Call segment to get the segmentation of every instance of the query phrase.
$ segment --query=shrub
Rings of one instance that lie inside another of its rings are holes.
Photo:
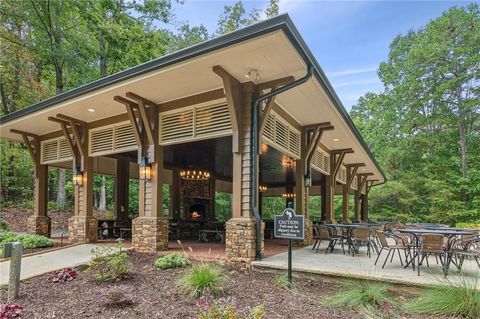
[[[69,267],[70,268],[66,268],[55,271],[47,280],[48,282],[53,283],[57,282],[64,283],[72,280],[77,278],[77,272],[71,268]]]
[[[0,314],[0,318],[2,319],[6,319],[15,318],[20,316],[22,310],[22,306],[18,304],[13,304],[15,305],[7,305],[1,308]]]
[[[478,279],[473,283],[468,283],[466,279],[462,280],[460,285],[455,285],[447,279],[442,284],[433,288],[425,289],[418,298],[406,304],[406,309],[415,313],[442,316],[446,316],[470,318],[480,318],[480,297]]]
[[[7,231],[8,229],[8,225],[4,219],[2,218],[0,218],[0,231]]]
[[[202,262],[194,265],[185,271],[185,274],[178,280],[177,285],[181,291],[193,298],[206,294],[210,294],[216,297],[222,293],[222,287],[223,278],[222,269],[218,265],[211,263],[206,263]]]
[[[54,241],[44,236],[38,235],[23,235],[12,232],[4,231],[0,231],[0,245],[7,243],[18,241],[22,242],[24,248],[28,249],[37,248],[50,247],[54,245]]]
[[[197,305],[200,309],[199,314],[199,319],[260,319],[264,318],[265,309],[263,305],[257,306],[258,307],[249,308],[248,311],[240,311],[235,305],[235,301],[231,298],[223,298],[215,301],[211,295],[204,295],[197,300]],[[243,315],[240,313],[244,313]]]
[[[127,278],[133,266],[126,252],[122,251],[122,243],[114,246],[98,246],[92,250],[95,255],[90,264],[89,270],[94,276],[95,280],[102,281],[115,281]]]
[[[186,267],[188,264],[188,259],[185,257],[177,253],[173,253],[157,258],[154,263],[156,267],[158,267],[165,270],[166,269],[174,268],[179,267]]]
[[[384,313],[392,308],[394,301],[387,293],[389,285],[379,282],[371,281],[367,281],[356,281],[346,285],[344,290],[334,295],[327,298],[325,302],[327,306],[336,308],[347,307],[362,313],[373,316],[376,313],[381,309]]]
[[[275,281],[275,284],[280,287],[286,288],[287,289],[296,290],[298,287],[293,280],[293,277],[292,279],[292,283],[289,283],[288,278],[288,273],[284,273],[278,277],[277,278]]]

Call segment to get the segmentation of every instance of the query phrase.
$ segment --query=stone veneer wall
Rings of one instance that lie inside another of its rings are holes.
[[[305,219],[305,237],[303,241],[298,240],[294,240],[293,243],[295,247],[303,247],[308,246],[313,244],[313,223],[311,219],[307,217]]]
[[[226,222],[226,254],[228,263],[239,264],[244,264],[246,268],[250,267],[252,261],[254,261],[256,257],[256,222],[254,218],[232,218]],[[263,240],[263,236],[265,224],[262,221],[261,233],[261,237]],[[264,252],[264,242],[262,239],[261,244],[261,251],[262,257]]]
[[[27,224],[28,232],[32,234],[36,234],[41,235],[48,237],[52,236],[51,235],[51,221],[50,217],[46,216],[29,216]]]
[[[72,243],[93,243],[97,242],[98,230],[97,219],[93,217],[79,216],[74,216],[69,219],[69,241]]]
[[[135,250],[141,252],[153,253],[162,250],[168,249],[168,234],[169,220],[165,217],[136,217],[132,223],[132,244]]]

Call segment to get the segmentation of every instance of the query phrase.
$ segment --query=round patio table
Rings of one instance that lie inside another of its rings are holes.
[[[347,237],[348,251],[352,250],[352,252],[356,252],[353,246],[352,237],[352,232],[354,228],[367,228],[370,226],[367,224],[353,223],[355,224],[323,224],[323,226],[331,227],[334,228],[338,227],[339,228],[345,228],[346,230]],[[375,245],[375,248],[378,254],[378,252],[377,247]]]
[[[415,258],[417,258],[417,264],[418,276],[420,276],[420,270],[419,266],[420,262],[420,255],[419,250],[420,236],[427,234],[438,234],[443,236],[448,237],[446,250],[445,251],[445,261],[443,267],[445,277],[448,273],[449,263],[451,258],[451,254],[450,252],[453,238],[460,235],[470,235],[475,234],[476,230],[470,231],[463,230],[443,229],[399,229],[398,231],[401,233],[413,235],[415,238],[415,247],[417,250],[410,261],[406,264],[404,268],[407,268],[411,263],[415,268]]]

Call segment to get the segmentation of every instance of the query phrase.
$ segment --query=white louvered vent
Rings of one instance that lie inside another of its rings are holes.
[[[160,144],[165,145],[176,143],[223,136],[232,134],[232,126],[229,112],[227,104],[223,102],[215,104],[194,106],[170,112],[160,113]]]
[[[49,164],[71,160],[73,158],[67,141],[64,136],[58,138],[52,139],[41,142],[41,164]]]
[[[321,148],[317,148],[313,156],[311,164],[313,168],[322,173],[326,175],[330,175],[330,158],[328,154],[323,150]]]
[[[347,176],[347,171],[345,166],[340,166],[340,168],[337,174],[337,178],[336,176],[337,181],[342,182],[340,183],[346,184]]]
[[[262,137],[266,143],[291,156],[296,159],[300,158],[301,138],[300,132],[291,126],[285,121],[277,114],[275,112],[271,111],[268,117]]]
[[[89,156],[97,156],[117,153],[137,150],[138,146],[136,140],[133,129],[129,121],[102,127],[90,130],[89,133]]]

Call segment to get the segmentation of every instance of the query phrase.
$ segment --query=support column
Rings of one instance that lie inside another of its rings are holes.
[[[325,176],[325,223],[329,224],[333,224],[337,222],[336,221],[334,217],[334,206],[333,208],[334,201],[335,185],[335,181],[333,177],[332,179],[332,174]]]
[[[362,199],[361,212],[361,216],[362,222],[368,222],[368,195],[366,194],[362,194]]]
[[[71,243],[93,243],[97,241],[98,231],[97,219],[93,215],[93,175],[92,171],[93,165],[93,160],[90,156],[83,158],[83,176],[82,185],[76,185],[74,191],[75,195],[74,214],[69,220],[69,239]]]
[[[227,90],[227,86],[225,86],[227,97],[227,102],[232,103],[236,114],[240,116],[236,122],[239,123],[239,131],[235,134],[239,134],[239,151],[233,153],[233,171],[232,218],[226,222],[226,250],[227,262],[237,264],[242,264],[246,267],[250,267],[250,263],[256,258],[256,222],[251,208],[252,192],[251,188],[253,175],[253,169],[252,162],[253,156],[258,156],[258,154],[252,154],[252,138],[251,134],[252,116],[251,107],[255,87],[253,83],[249,82],[244,84],[237,84]],[[229,91],[241,89],[241,99],[228,99]],[[262,223],[261,230],[261,253],[263,256],[263,243],[264,223]],[[235,143],[235,137],[232,142]]]
[[[121,159],[117,159],[116,162],[115,191],[114,199],[115,198],[114,208],[116,219],[123,221],[128,221],[129,193],[129,162]]]
[[[47,216],[48,190],[48,165],[34,164],[34,178],[35,182],[34,189],[34,195],[35,203],[34,214],[28,218],[28,232],[34,234],[41,235],[49,237],[51,236],[51,219]]]
[[[322,175],[321,185],[320,192],[320,201],[321,199],[320,206],[321,213],[320,216],[320,222],[322,223],[326,223],[326,218],[327,204],[326,206],[327,200],[327,182],[326,175]]]
[[[348,184],[349,183],[342,185],[342,193],[343,197],[342,206],[342,213],[343,211],[342,218],[342,223],[349,223],[351,222],[349,216],[349,190],[350,188]]]
[[[360,199],[361,193],[357,188],[354,193],[354,217],[353,222],[356,223],[360,223],[361,221],[360,201]]]
[[[304,247],[313,244],[313,224],[312,220],[308,216],[308,204],[309,188],[305,186],[304,173],[306,170],[305,164],[305,160],[296,160],[295,185],[295,193],[296,195],[295,200],[296,204],[295,207],[295,211],[299,214],[304,215],[305,227],[305,237],[303,241],[294,241],[294,245]]]
[[[168,249],[168,228],[169,224],[168,217],[164,215],[162,206],[163,202],[163,185],[161,180],[160,173],[163,168],[163,147],[156,145],[150,145],[147,157],[151,163],[151,178],[148,180],[140,180],[139,189],[139,216],[133,220],[132,227],[132,245],[136,251],[152,253],[159,251]]]

